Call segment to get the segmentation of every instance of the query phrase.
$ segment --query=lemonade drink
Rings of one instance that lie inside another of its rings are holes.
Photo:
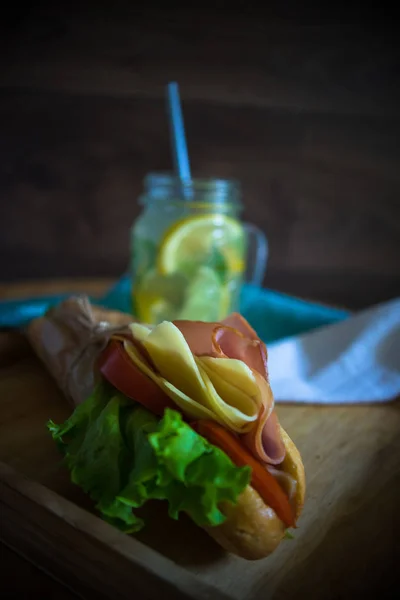
[[[239,218],[241,207],[238,185],[230,181],[209,179],[192,181],[184,190],[180,181],[170,175],[152,174],[145,179],[145,192],[140,199],[143,209],[131,230],[131,260],[133,313],[143,322],[155,324],[165,320],[185,319],[209,321],[221,320],[231,312],[239,309],[239,297],[245,269],[246,245],[245,230]]]

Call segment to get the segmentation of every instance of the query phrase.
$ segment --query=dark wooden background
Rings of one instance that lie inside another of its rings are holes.
[[[144,175],[151,170],[172,169],[163,88],[170,79],[180,82],[193,174],[240,178],[243,185],[247,219],[259,224],[269,237],[271,254],[265,284],[289,293],[358,308],[400,294],[400,58],[396,20],[388,14],[379,18],[364,11],[323,14],[290,9],[289,2],[270,3],[263,14],[249,5],[241,9],[183,5],[178,11],[147,8],[137,3],[77,3],[11,7],[1,21],[0,134],[1,153],[0,170],[0,281],[26,278],[117,276],[128,267],[129,228],[138,212],[136,202]]]

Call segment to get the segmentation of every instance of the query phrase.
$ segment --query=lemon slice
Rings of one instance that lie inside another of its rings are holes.
[[[168,274],[178,272],[191,276],[196,269],[201,266],[208,266],[218,273],[222,279],[231,275],[242,274],[244,270],[244,232],[241,224],[236,220],[224,215],[210,214],[185,218],[177,222],[167,230],[161,242],[157,258],[157,269],[162,274]]]
[[[199,268],[192,281],[188,284],[185,295],[185,300],[178,316],[179,319],[197,320],[206,321],[217,321],[224,316],[229,305],[229,294],[227,297],[227,288],[221,284],[220,280],[216,273],[211,268],[203,266]]]
[[[134,313],[141,322],[152,324],[159,323],[164,320],[173,320],[184,301],[187,282],[185,278],[179,274],[173,274],[168,276],[160,275],[155,268],[148,272],[136,282],[133,288],[133,295]]]

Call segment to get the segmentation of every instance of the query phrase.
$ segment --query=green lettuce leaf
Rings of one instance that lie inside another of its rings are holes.
[[[289,539],[290,540],[295,539],[295,537],[292,532],[290,532],[287,528],[285,531],[284,537],[285,539]]]
[[[59,426],[49,420],[47,426],[64,455],[64,460],[71,473],[71,480],[82,488],[96,503],[96,508],[104,519],[125,532],[131,533],[140,530],[144,524],[141,518],[134,514],[133,509],[141,507],[149,500],[163,500],[168,502],[170,516],[178,520],[180,512],[186,512],[199,525],[215,526],[223,522],[225,518],[219,508],[221,501],[236,503],[239,496],[249,482],[251,471],[249,467],[236,467],[224,452],[212,445],[183,421],[180,413],[168,408],[161,420],[141,406],[133,403],[103,381],[95,390],[91,397],[77,407],[69,419]]]

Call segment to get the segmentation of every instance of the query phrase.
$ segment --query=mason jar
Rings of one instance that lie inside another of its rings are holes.
[[[130,270],[132,278],[132,302],[133,314],[142,322],[152,324],[180,319],[208,321],[219,321],[232,312],[239,311],[240,293],[244,280],[260,286],[264,275],[268,251],[267,239],[256,226],[241,222],[241,214],[243,209],[240,186],[236,181],[210,178],[196,179],[185,182],[169,173],[150,173],[144,179],[144,190],[138,201],[143,209],[131,228],[131,247]]]

